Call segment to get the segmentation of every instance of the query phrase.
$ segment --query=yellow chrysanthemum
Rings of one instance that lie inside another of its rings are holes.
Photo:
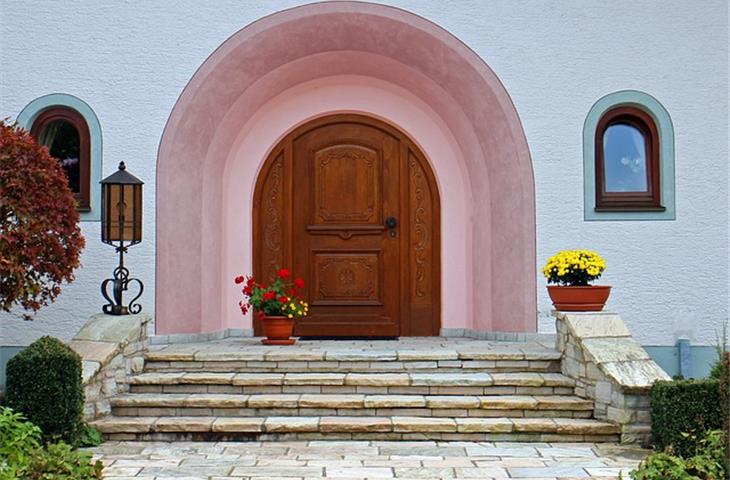
[[[559,252],[555,255],[549,258],[542,270],[543,275],[547,278],[549,283],[573,284],[580,285],[596,279],[600,277],[606,267],[606,261],[595,252],[588,250],[567,250]]]

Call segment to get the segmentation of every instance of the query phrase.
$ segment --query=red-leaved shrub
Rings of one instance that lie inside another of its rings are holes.
[[[12,307],[18,305],[25,309],[25,319],[31,318],[27,312],[36,311],[43,306],[53,302],[60,292],[62,282],[71,282],[74,278],[73,272],[80,264],[79,258],[85,242],[78,225],[79,218],[74,197],[68,185],[66,175],[58,160],[50,156],[47,149],[38,145],[28,132],[3,120],[0,124],[0,311],[10,311]]]

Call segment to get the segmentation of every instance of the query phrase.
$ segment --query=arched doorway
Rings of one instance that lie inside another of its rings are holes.
[[[240,293],[231,278],[254,269],[252,206],[257,175],[273,148],[293,129],[323,115],[358,112],[397,126],[426,154],[439,184],[442,230],[442,328],[463,331],[531,332],[536,330],[535,187],[528,145],[517,112],[502,82],[481,58],[445,29],[413,13],[387,6],[362,2],[333,1],[309,4],[278,12],[248,25],[221,44],[199,68],[177,100],[163,133],[158,154],[156,201],[156,333],[188,333],[252,327],[252,316],[242,319],[236,306]]]
[[[272,151],[259,173],[254,194],[253,243],[254,274],[256,278],[273,279],[279,266],[289,266],[306,280],[306,296],[310,304],[310,315],[298,323],[295,334],[299,336],[356,336],[379,337],[438,335],[440,330],[440,204],[435,178],[422,152],[399,130],[379,120],[361,115],[341,114],[315,119],[289,133]],[[255,332],[260,335],[260,327],[255,319]]]

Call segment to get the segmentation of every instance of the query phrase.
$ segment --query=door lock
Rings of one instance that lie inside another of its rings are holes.
[[[391,216],[392,217],[388,217],[385,221],[385,225],[390,231],[390,236],[395,238],[396,234],[395,228],[396,228],[398,223],[396,218]]]

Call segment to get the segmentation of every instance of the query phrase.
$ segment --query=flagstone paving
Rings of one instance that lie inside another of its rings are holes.
[[[170,443],[148,442],[108,442],[91,450],[105,465],[105,480],[195,480],[273,479],[287,480],[332,479],[345,480],[390,478],[420,480],[463,479],[497,479],[566,480],[586,478],[597,479],[616,479],[620,473],[627,479],[629,473],[648,452],[637,448],[606,444],[447,442],[424,441],[416,442],[362,441],[310,441],[306,442],[180,442]]]

